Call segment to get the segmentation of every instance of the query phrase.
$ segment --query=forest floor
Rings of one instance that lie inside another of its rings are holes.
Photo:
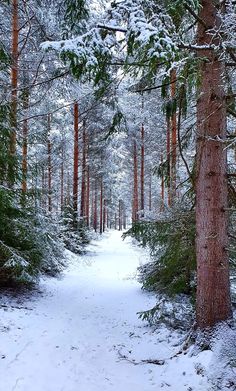
[[[105,234],[101,240],[90,244],[88,253],[84,256],[77,256],[67,251],[69,266],[59,279],[47,278],[41,281],[39,290],[23,295],[2,295],[0,302],[0,391],[159,391],[207,391],[208,387],[205,371],[212,359],[212,352],[204,351],[196,356],[185,354],[169,359],[179,351],[182,335],[162,327],[154,330],[138,318],[137,312],[150,308],[156,304],[155,296],[142,291],[140,285],[135,278],[137,266],[144,261],[145,255],[127,239],[123,241],[118,231]],[[141,361],[144,360],[162,360],[157,365]]]

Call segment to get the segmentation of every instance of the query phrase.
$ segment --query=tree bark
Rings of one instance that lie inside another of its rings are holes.
[[[225,68],[223,60],[215,50],[200,50],[198,56],[201,61],[199,67],[201,84],[198,91],[197,112],[197,161],[196,184],[196,228],[197,232],[196,239],[197,271],[197,326],[202,329],[214,326],[217,322],[229,319],[232,315],[231,309],[229,275],[228,233],[227,196],[227,176],[226,153],[222,142],[226,137],[226,104],[224,86],[224,81]],[[219,45],[219,40],[216,33],[211,33],[214,29],[218,30],[221,24],[217,2],[210,0],[201,0],[202,6],[199,15],[208,28],[205,28],[202,23],[198,23],[198,45]]]
[[[78,216],[78,174],[79,154],[79,113],[78,104],[76,101],[74,104],[74,152],[73,173],[73,202],[74,218],[74,222],[75,226],[77,224]]]
[[[8,174],[9,180],[9,184],[13,185],[15,179],[16,169],[15,165],[16,149],[17,120],[17,110],[18,102],[17,98],[18,76],[18,69],[19,47],[18,49],[19,43],[19,29],[18,0],[13,0],[12,3],[12,56],[11,79],[11,124],[12,130],[11,128],[10,147],[10,153],[11,159],[9,163]]]
[[[171,117],[171,197],[172,203],[175,198],[176,194],[176,174],[177,152],[177,122],[176,111],[174,110]],[[174,68],[171,72],[171,94],[172,104],[176,98],[176,71]]]
[[[100,234],[104,233],[103,232],[103,180],[101,177],[100,188]]]
[[[144,175],[145,169],[145,146],[144,135],[145,137],[144,130],[144,124],[142,124],[141,129],[141,161],[140,180],[140,207],[143,212],[142,211],[142,216],[144,216],[144,209],[145,205],[144,194],[144,187],[145,173]]]
[[[48,114],[47,119],[47,144],[48,162],[48,211],[51,212],[52,210],[52,168],[51,149],[51,116],[52,115]]]
[[[29,89],[30,88],[26,87],[23,92],[23,104],[24,116],[26,117],[23,122],[22,136],[23,140],[22,144],[22,191],[24,195],[27,191],[27,171],[28,143],[28,123],[27,116],[29,105]],[[27,85],[28,81],[28,77],[25,77],[24,80],[25,85]]]
[[[93,212],[94,210],[93,217],[93,226],[96,233],[97,231],[97,207],[98,199],[97,201],[98,196],[97,191],[97,179],[95,180],[94,191],[94,203]]]
[[[63,211],[64,205],[64,148],[62,143],[61,150],[61,161],[60,184],[61,184],[60,189],[61,194],[60,195],[60,207],[61,211]]]
[[[160,211],[163,211],[164,209],[164,203],[165,199],[164,201],[165,193],[164,179],[164,175],[162,172],[161,181],[161,204]],[[161,154],[161,162],[163,165],[163,154]]]
[[[82,159],[82,172],[81,191],[81,197],[80,214],[81,218],[85,218],[86,214],[86,194],[87,196],[86,189],[86,152],[87,148],[86,131],[85,122],[84,120],[83,127],[83,140]]]
[[[138,203],[139,198],[138,195],[138,173],[137,154],[137,149],[136,140],[134,140],[133,145],[133,202],[132,215],[132,219],[133,223],[137,221],[138,219],[138,208],[139,210]]]
[[[105,232],[106,224],[106,209],[107,209],[106,205],[106,201],[104,198],[103,209],[103,232]]]
[[[166,157],[167,163],[167,203],[170,208],[171,205],[171,190],[170,192],[171,184],[170,165],[170,159],[171,155],[170,150],[170,120],[171,119],[167,118],[167,124],[166,143],[166,151],[167,159]]]
[[[87,165],[86,172],[87,176],[86,191],[86,219],[87,225],[89,228],[90,224],[90,169],[89,165]]]

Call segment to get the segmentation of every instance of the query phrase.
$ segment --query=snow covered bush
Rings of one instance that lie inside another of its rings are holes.
[[[134,224],[130,230],[125,234],[131,236],[138,240],[143,247],[147,247],[150,251],[152,261],[139,267],[140,278],[144,288],[150,290],[160,291],[169,295],[184,293],[188,295],[193,295],[195,290],[195,272],[196,266],[194,242],[195,238],[195,229],[194,212],[184,209],[174,209],[176,210],[164,212],[156,221],[140,221]]]
[[[39,274],[44,273],[54,275],[59,272],[63,265],[63,245],[58,238],[59,232],[57,226],[53,223],[51,219],[30,208],[23,210],[20,206],[20,200],[18,195],[14,191],[2,187],[0,190],[0,213],[1,217],[0,236],[0,285],[12,285],[20,283],[28,284],[36,281]]]

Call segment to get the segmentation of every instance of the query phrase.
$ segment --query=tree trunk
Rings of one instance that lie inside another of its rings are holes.
[[[63,211],[64,205],[64,148],[62,143],[61,152],[61,165],[60,180],[61,186],[60,203],[60,207],[61,211]]]
[[[106,201],[104,198],[103,209],[103,232],[105,232],[106,224]]]
[[[84,218],[86,215],[86,194],[87,196],[86,189],[86,153],[87,147],[86,133],[85,122],[84,120],[83,127],[83,141],[82,160],[82,172],[81,191],[81,197],[80,214],[81,218]]]
[[[51,116],[52,115],[48,114],[47,119],[48,123],[47,124],[47,129],[48,133],[47,142],[48,162],[48,211],[51,212],[52,210],[52,168],[51,149]]]
[[[97,179],[95,180],[94,191],[94,203],[93,212],[94,210],[93,217],[93,226],[96,233],[97,231],[97,197],[98,199],[97,190]]]
[[[42,209],[44,209],[45,211],[46,207],[45,193],[46,191],[46,178],[44,166],[42,168],[42,182],[41,191],[42,189],[41,205]]]
[[[17,99],[18,75],[18,62],[19,52],[18,48],[19,42],[19,28],[18,23],[19,25],[18,6],[18,0],[13,0],[12,3],[12,56],[11,79],[11,125],[12,127],[11,131],[10,146],[10,153],[11,159],[9,163],[8,175],[9,179],[9,184],[13,185],[15,179],[16,169],[15,165],[16,149],[16,144],[17,122],[17,108],[18,104]]]
[[[202,59],[199,67],[201,84],[198,91],[197,112],[197,161],[196,184],[196,228],[197,232],[196,241],[197,269],[197,324],[200,329],[214,326],[217,322],[229,319],[232,315],[231,309],[229,275],[228,230],[227,172],[225,144],[220,141],[226,139],[226,105],[224,87],[224,81],[225,68],[223,60],[215,50],[205,50],[198,51],[198,57]],[[218,30],[221,24],[218,7],[213,0],[203,0],[200,16],[208,28],[203,27],[202,23],[198,22],[198,45],[219,45],[218,34],[210,33],[214,28]]]
[[[142,211],[142,216],[144,216],[144,209],[145,205],[144,196],[144,178],[145,160],[145,150],[144,131],[144,124],[142,124],[141,129],[141,163],[140,182],[140,207],[143,212]]]
[[[73,173],[73,200],[74,220],[74,225],[78,224],[77,223],[78,217],[78,172],[79,152],[79,128],[78,130],[79,124],[79,115],[78,104],[76,101],[74,104],[74,152]]]
[[[127,226],[126,223],[126,208],[124,204],[123,205],[123,227],[125,231]]]
[[[27,191],[27,165],[28,145],[28,121],[26,117],[23,122],[22,137],[23,139],[22,144],[22,192],[24,195]],[[24,116],[27,117],[29,105],[29,90],[27,86],[24,90],[23,95],[23,104]],[[24,82],[28,84],[28,78],[24,78]]]
[[[164,199],[165,195],[164,192],[165,194],[164,179],[164,175],[162,172],[161,181],[161,206],[160,211],[163,211],[164,209]],[[161,154],[161,164],[163,164],[163,154]]]
[[[86,193],[86,219],[87,225],[89,228],[90,224],[90,168],[88,164],[87,166],[86,172],[87,176]]]
[[[170,128],[170,120],[171,119],[167,118],[167,130],[166,139],[166,143],[167,167],[167,202],[168,206],[171,206],[171,193],[170,189],[171,185],[170,165]]]
[[[177,125],[176,110],[175,108],[173,114],[172,112],[171,123],[171,197],[172,203],[175,198],[176,194],[176,174],[177,152]],[[171,98],[173,105],[176,98],[176,71],[174,68],[171,72]]]
[[[100,234],[104,233],[103,232],[103,180],[101,177],[100,188]]]
[[[134,139],[133,148],[133,202],[132,219],[133,223],[137,221],[138,219],[138,208],[139,210],[138,203],[138,173],[137,154],[137,147],[136,142]]]

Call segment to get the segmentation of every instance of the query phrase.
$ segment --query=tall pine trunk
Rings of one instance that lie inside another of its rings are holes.
[[[141,161],[140,180],[140,207],[143,212],[142,211],[142,215],[144,215],[145,199],[144,201],[144,187],[145,173],[144,175],[145,169],[145,144],[144,135],[145,137],[144,128],[144,124],[142,124],[141,129]]]
[[[13,185],[15,177],[16,171],[15,163],[16,155],[16,151],[17,117],[17,110],[18,102],[17,98],[18,76],[18,68],[19,46],[19,17],[18,13],[19,9],[18,0],[13,0],[12,3],[12,56],[11,79],[11,127],[12,127],[11,131],[10,144],[10,156],[11,158],[9,163],[8,172],[9,184]]]
[[[132,221],[133,223],[137,221],[138,219],[138,208],[139,210],[138,203],[139,198],[138,195],[138,172],[137,153],[137,149],[136,140],[134,140],[133,145],[133,198],[132,217]]]
[[[170,165],[170,155],[171,157],[170,148],[170,120],[167,116],[167,125],[166,140],[166,144],[167,168],[167,203],[169,207],[171,204],[171,184]]]
[[[85,122],[84,120],[83,127],[83,138],[82,157],[82,172],[81,191],[81,195],[80,214],[81,218],[85,218],[86,214],[86,194],[87,196],[86,189],[86,158],[87,142]]]
[[[100,186],[100,225],[99,223],[100,229],[100,234],[104,233],[103,232],[103,180],[101,177]]]
[[[48,162],[48,211],[51,212],[52,210],[52,167],[51,144],[51,116],[52,115],[48,114],[47,119],[47,144]]]
[[[224,84],[225,66],[223,61],[215,50],[198,50],[198,56],[201,61],[199,67],[201,84],[198,91],[197,112],[197,161],[196,184],[196,228],[197,232],[196,241],[197,267],[197,324],[200,329],[214,326],[217,322],[229,319],[232,315],[231,309],[229,275],[228,232],[227,170],[225,144],[220,141],[226,139],[226,106]],[[217,2],[210,0],[203,0],[199,16],[204,23],[198,22],[198,45],[219,45],[219,40],[213,30],[218,30],[221,24]]]
[[[87,179],[86,188],[86,218],[87,226],[91,225],[90,224],[90,169],[89,165],[87,165],[86,174],[86,181]]]
[[[164,173],[162,173],[161,178],[161,204],[160,211],[163,211],[164,210],[165,196],[165,190],[164,177]],[[163,155],[161,152],[161,164],[163,164]]]
[[[74,151],[73,172],[73,201],[74,221],[74,225],[77,225],[78,217],[78,174],[79,154],[79,113],[78,104],[76,101],[74,104]]]
[[[176,174],[177,152],[177,125],[176,106],[175,102],[176,96],[176,70],[173,69],[171,72],[171,98],[173,107],[172,111],[173,110],[171,118],[171,174],[170,172],[171,178],[171,197],[172,203],[175,198],[176,194]]]
[[[28,164],[27,160],[28,156],[28,119],[27,119],[29,104],[29,89],[27,85],[24,89],[23,94],[23,107],[25,119],[23,120],[22,139],[23,137],[22,144],[22,190],[23,196],[27,191],[27,168]],[[24,77],[24,82],[26,86],[28,82],[28,76]]]
[[[94,188],[94,196],[93,213],[93,227],[96,233],[97,231],[97,210],[98,198],[97,179],[95,179]]]
[[[104,198],[103,209],[103,232],[105,232],[106,226],[106,220],[107,216],[106,211],[107,210],[106,203],[107,202]]]
[[[61,159],[60,176],[60,207],[61,211],[63,211],[64,205],[64,157],[65,159],[64,152],[64,147],[62,143],[61,150]]]

